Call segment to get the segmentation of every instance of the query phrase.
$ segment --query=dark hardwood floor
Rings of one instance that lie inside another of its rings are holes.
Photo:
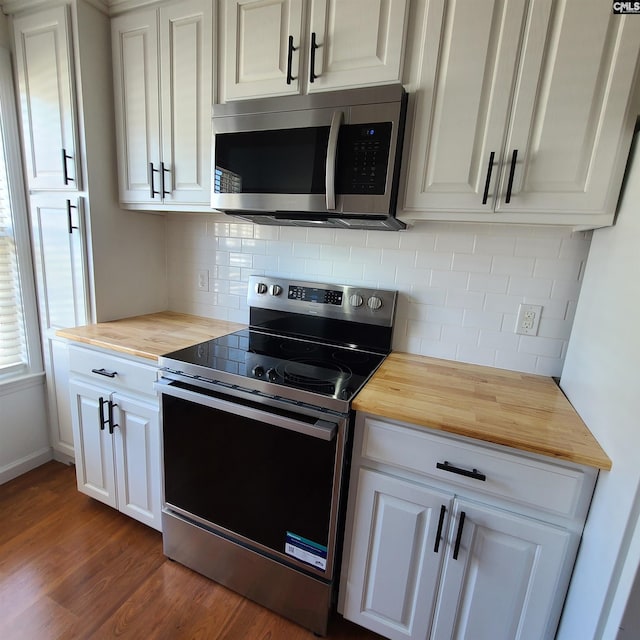
[[[164,557],[159,533],[76,491],[74,468],[55,462],[50,462],[0,487],[0,638],[4,640],[101,639],[105,638],[232,640],[312,640],[314,634]],[[372,640],[381,638],[346,621],[336,614],[331,622],[328,637],[333,640]]]

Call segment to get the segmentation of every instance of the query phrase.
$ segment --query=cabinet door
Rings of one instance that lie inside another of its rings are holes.
[[[161,531],[161,467],[159,407],[119,394],[114,394],[113,401],[117,405],[116,418],[118,426],[114,432],[115,455],[117,479],[118,507],[120,511],[156,529]]]
[[[309,60],[309,83],[307,88],[309,92],[369,85],[400,81],[404,48],[405,18],[408,4],[406,0],[311,0],[310,23],[310,34],[307,44]],[[313,48],[313,34],[317,48]]]
[[[411,146],[404,208],[409,210],[493,212],[506,134],[512,88],[516,79],[516,71],[521,34],[530,44],[532,60],[535,52],[541,55],[545,31],[550,12],[551,0],[532,0],[528,10],[525,0],[478,0],[474,2],[460,3],[437,0],[427,4],[419,40],[425,44],[420,50],[417,68],[416,89],[412,98],[414,119],[407,136]]]
[[[602,224],[610,223],[616,204],[636,114],[629,118],[627,113],[640,44],[640,21],[634,16],[612,15],[610,4],[599,0],[565,0],[554,4],[554,15],[546,39],[544,58],[540,61],[537,43],[526,42],[522,52],[521,72],[514,96],[512,124],[507,144],[507,158],[502,175],[498,211],[594,214],[609,214],[609,218],[601,220]],[[510,163],[513,151],[517,150],[511,202],[507,204],[504,199],[510,172]]]
[[[79,162],[77,155],[77,136],[75,119],[70,26],[67,7],[61,6],[31,15],[15,18],[13,23],[17,72],[26,170],[29,190],[80,189]]]
[[[438,529],[444,531],[451,501],[450,495],[373,471],[361,468],[358,478],[348,575],[342,579],[341,589],[346,590],[343,615],[349,620],[394,640],[426,638],[429,630],[442,559],[446,549],[445,539],[441,539],[435,552]]]
[[[114,460],[113,437],[102,423],[100,411],[100,398],[107,402],[110,398],[109,392],[103,388],[72,379],[69,385],[74,435],[76,473],[78,490],[113,507],[117,507],[116,482]]]
[[[88,291],[82,199],[48,194],[39,194],[31,197],[30,201],[33,247],[41,328],[45,337],[54,338],[56,329],[86,324],[88,320]]]
[[[170,4],[159,8],[160,26],[160,53],[161,123],[162,150],[160,184],[163,191],[162,198],[164,203],[195,203],[207,205],[210,201],[211,131],[211,116],[213,71],[212,36],[212,3],[208,0],[189,0]]]
[[[223,47],[224,91],[223,99],[230,100],[263,96],[297,94],[300,89],[300,76],[303,67],[301,63],[305,48],[301,42],[303,13],[303,0],[230,0],[222,4]],[[295,51],[290,52],[289,41],[290,37]],[[289,69],[291,78],[288,83],[287,73]]]
[[[566,583],[560,584],[566,560],[570,552],[575,553],[576,537],[566,530],[512,513],[456,499],[453,517],[449,533],[447,552],[435,616],[432,639],[440,640],[538,640],[553,638],[563,600],[558,600],[558,594],[565,594]],[[462,531],[457,558],[452,557],[461,525]],[[463,526],[460,519],[464,512],[465,516]]]
[[[112,20],[112,47],[114,71],[114,89],[120,201],[134,203],[161,202],[160,185],[161,158],[160,143],[160,118],[158,60],[158,13],[154,8],[121,15]]]

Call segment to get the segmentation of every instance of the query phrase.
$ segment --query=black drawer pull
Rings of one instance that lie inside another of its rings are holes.
[[[466,514],[464,511],[460,511],[460,516],[455,544],[453,552],[453,559],[457,561],[459,552],[464,524],[466,516]]]
[[[468,477],[478,480],[482,481],[486,481],[486,475],[479,472],[475,468],[470,471],[466,469],[464,469],[451,465],[446,461],[443,463],[437,463],[435,468]]]
[[[99,369],[92,369],[91,372],[97,374],[107,377],[111,378],[115,378],[117,375],[117,371],[112,371],[103,368]]]
[[[434,553],[438,553],[444,522],[446,511],[446,507],[442,504],[440,514],[439,521],[436,534],[436,538],[434,548]]]

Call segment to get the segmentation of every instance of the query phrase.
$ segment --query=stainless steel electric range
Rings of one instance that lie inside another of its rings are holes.
[[[249,328],[160,357],[162,376],[157,386],[162,397],[164,480],[163,541],[165,555],[325,636],[337,585],[352,426],[351,401],[390,351],[397,292],[252,275],[248,284]]]

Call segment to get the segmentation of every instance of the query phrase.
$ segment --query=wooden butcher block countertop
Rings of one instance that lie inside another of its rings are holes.
[[[403,353],[394,352],[384,362],[353,402],[354,409],[372,414],[553,457],[604,469],[611,469],[611,461],[556,384],[551,378]]]
[[[79,342],[157,361],[158,356],[245,328],[245,325],[169,311],[66,329],[57,330],[56,335]]]

